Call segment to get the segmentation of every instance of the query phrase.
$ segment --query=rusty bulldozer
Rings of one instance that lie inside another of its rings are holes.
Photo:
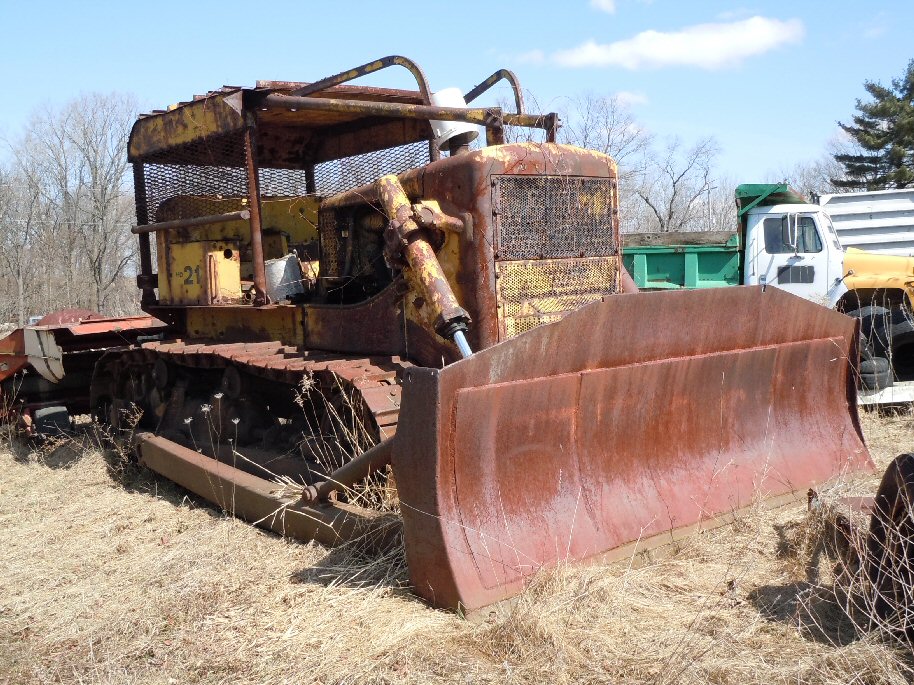
[[[238,515],[277,532],[333,545],[370,533],[385,521],[367,484],[397,495],[413,591],[437,606],[471,611],[518,593],[531,574],[559,563],[625,554],[724,520],[759,499],[778,502],[844,473],[872,468],[855,412],[856,333],[854,320],[773,288],[743,287],[695,292],[639,293],[621,266],[616,163],[607,155],[556,143],[557,115],[525,113],[520,87],[512,73],[499,70],[461,98],[450,90],[432,93],[418,65],[395,55],[313,83],[265,81],[252,88],[225,87],[138,119],[128,142],[135,183],[143,310],[167,325],[122,349],[111,350],[95,362],[88,401],[97,419],[131,434],[141,463]],[[363,87],[348,82],[392,65],[406,68],[416,78],[416,90]],[[467,105],[502,78],[514,88],[516,112]],[[506,129],[539,132],[546,142],[506,143]]]

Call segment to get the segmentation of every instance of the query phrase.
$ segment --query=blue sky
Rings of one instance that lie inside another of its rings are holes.
[[[157,108],[224,84],[251,85],[258,79],[313,80],[387,54],[404,54],[421,64],[434,90],[452,85],[467,90],[499,67],[512,68],[544,108],[564,113],[566,98],[587,91],[599,94],[625,93],[640,124],[658,136],[677,135],[687,142],[712,134],[721,145],[720,172],[743,181],[761,180],[774,171],[817,157],[837,131],[836,120],[849,120],[865,79],[887,82],[900,75],[913,55],[914,1],[748,2],[664,0],[569,0],[555,3],[457,2],[223,2],[53,2],[0,0],[0,74],[5,94],[0,100],[0,136],[15,137],[33,110],[45,104],[57,105],[88,91],[131,91],[147,109]],[[410,87],[410,75],[396,67],[366,83]]]

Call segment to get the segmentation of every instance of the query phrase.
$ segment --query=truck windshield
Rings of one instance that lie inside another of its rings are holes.
[[[813,218],[808,216],[798,217],[797,228],[797,241],[796,250],[783,239],[786,234],[787,216],[764,218],[764,234],[765,250],[768,254],[801,253],[814,253],[822,251],[822,244]]]

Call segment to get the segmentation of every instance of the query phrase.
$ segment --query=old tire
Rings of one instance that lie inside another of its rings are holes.
[[[866,390],[880,390],[891,386],[893,382],[892,372],[889,363],[887,359],[880,357],[872,357],[868,359],[862,359],[859,366],[860,385]]]
[[[874,305],[868,305],[855,310],[851,310],[844,313],[860,320],[860,333],[866,341],[874,356],[879,357],[887,357],[890,344],[890,331],[892,324],[892,314],[889,309]]]
[[[900,381],[914,380],[914,322],[906,318],[899,321],[891,326],[889,337],[891,348],[891,359],[895,378]]]
[[[870,586],[866,598],[873,627],[880,627],[897,634],[914,635],[914,454],[906,453],[896,457],[885,472],[875,498],[866,551],[866,571]]]
[[[861,362],[867,360],[873,359],[875,356],[869,343],[863,333],[860,333],[858,342],[859,356]]]

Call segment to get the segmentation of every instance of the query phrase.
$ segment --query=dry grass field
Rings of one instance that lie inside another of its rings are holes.
[[[408,593],[403,558],[397,551],[382,559],[367,557],[355,548],[334,551],[280,539],[216,511],[170,483],[77,443],[38,453],[13,445],[0,450],[0,683],[734,683],[908,683],[914,678],[911,650],[855,629],[832,589],[831,561],[809,564],[811,523],[803,505],[751,514],[734,525],[702,533],[651,559],[557,571],[536,579],[524,596],[472,621],[429,608]],[[914,449],[914,416],[906,413],[887,416],[863,415],[867,437],[880,471],[896,453]],[[849,484],[855,490],[874,492],[878,475]]]

